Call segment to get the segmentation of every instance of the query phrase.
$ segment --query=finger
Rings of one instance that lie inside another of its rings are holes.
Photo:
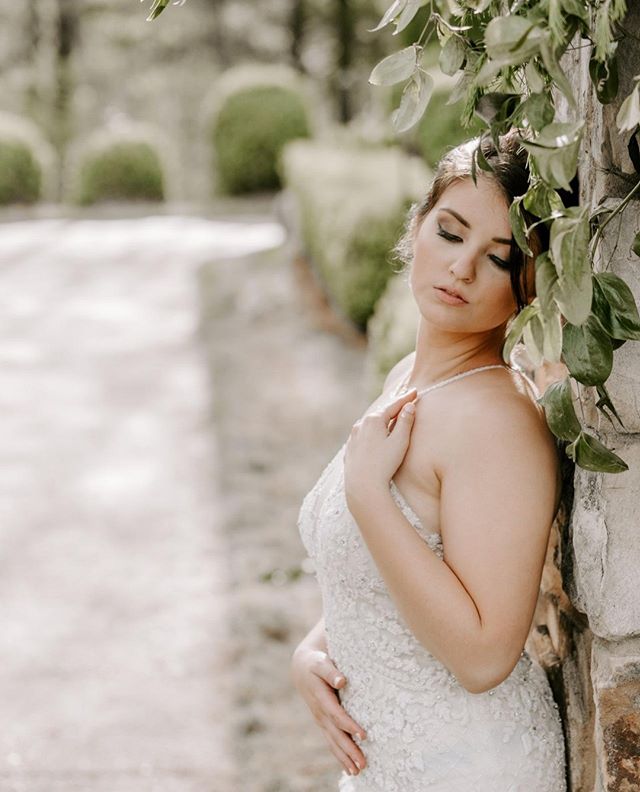
[[[358,771],[356,765],[345,752],[325,733],[325,737],[329,746],[331,751],[338,761],[350,775],[356,775]]]
[[[346,683],[346,679],[326,653],[322,652],[318,657],[318,661],[314,664],[313,671],[333,688],[338,688],[343,687]]]
[[[366,764],[366,758],[359,748],[348,735],[333,724],[329,722],[326,725],[326,735],[331,741],[338,751],[342,753],[346,760],[345,766],[355,774],[364,768]]]
[[[393,400],[392,402],[385,407],[381,414],[385,420],[385,424],[388,424],[390,420],[394,417],[405,403],[414,400],[417,394],[417,389],[414,387],[409,391]]]
[[[319,693],[316,698],[318,706],[325,715],[335,726],[343,731],[353,735],[358,735],[361,740],[366,739],[366,732],[359,724],[352,719],[344,708],[340,703],[335,693],[329,691],[325,688],[323,692]]]

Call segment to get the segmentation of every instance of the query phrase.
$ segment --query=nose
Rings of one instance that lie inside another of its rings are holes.
[[[467,282],[471,282],[475,277],[475,269],[476,265],[475,258],[475,254],[470,250],[463,251],[461,250],[449,267],[449,272],[457,279]]]

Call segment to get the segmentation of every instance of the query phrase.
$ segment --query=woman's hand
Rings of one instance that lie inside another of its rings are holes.
[[[309,708],[317,724],[320,728],[333,754],[350,774],[355,775],[366,766],[365,756],[350,735],[360,735],[358,739],[366,739],[365,731],[350,717],[342,706],[335,690],[344,687],[347,681],[324,651],[300,645],[293,654],[291,662],[291,676],[295,686]]]
[[[345,448],[344,467],[345,494],[347,502],[366,502],[370,494],[387,490],[390,482],[403,460],[409,444],[415,409],[416,388],[412,389],[393,400],[387,407],[368,414],[354,424]]]

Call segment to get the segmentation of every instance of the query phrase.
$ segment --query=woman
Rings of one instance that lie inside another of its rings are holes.
[[[556,446],[529,380],[501,362],[507,324],[534,296],[535,262],[523,256],[513,241],[508,213],[513,197],[527,191],[526,155],[514,130],[501,138],[499,150],[485,140],[482,152],[495,170],[470,178],[474,140],[451,151],[441,160],[426,200],[412,208],[404,236],[397,249],[410,268],[409,284],[420,313],[416,349],[390,371],[380,397],[370,406],[302,504],[299,519],[301,538],[315,563],[323,600],[323,617],[297,647],[291,663],[292,678],[344,770],[339,783],[340,792],[565,792],[563,731],[544,670],[522,650],[533,618],[550,530],[559,502],[561,482]],[[546,241],[539,236],[532,241],[538,252]]]

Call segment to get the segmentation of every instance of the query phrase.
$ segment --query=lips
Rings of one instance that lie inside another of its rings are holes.
[[[460,293],[453,289],[446,287],[435,287],[435,288],[461,300],[465,302],[468,302]]]

